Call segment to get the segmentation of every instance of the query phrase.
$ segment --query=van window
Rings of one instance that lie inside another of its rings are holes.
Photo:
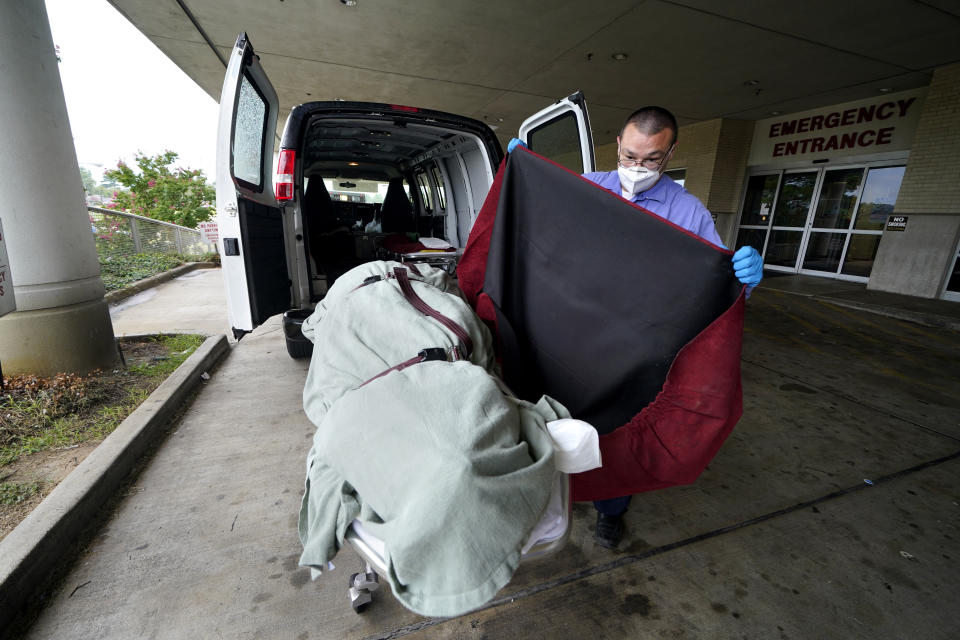
[[[583,173],[583,160],[580,142],[580,137],[576,117],[571,111],[532,130],[528,135],[528,142],[529,148],[538,154],[556,162],[577,173]]]
[[[419,171],[416,175],[417,180],[426,211],[431,212],[433,209],[433,201],[430,186],[428,182],[426,173],[423,171]]]
[[[237,105],[236,129],[232,148],[234,174],[235,178],[262,190],[262,171],[264,140],[267,118],[266,102],[245,74],[241,80],[239,99]]]
[[[438,165],[434,164],[431,168],[431,172],[435,183],[437,187],[437,191],[438,207],[443,210],[446,210],[446,201],[443,178]]]

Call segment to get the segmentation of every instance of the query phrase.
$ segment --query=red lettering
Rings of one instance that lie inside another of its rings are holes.
[[[0,296],[3,296],[4,294],[4,287],[2,286],[0,286]]]
[[[827,141],[824,147],[824,151],[836,150],[838,147],[838,136],[832,135]]]
[[[828,128],[833,128],[838,126],[840,121],[840,113],[836,112],[830,112],[825,119],[825,126]]]
[[[797,132],[800,133],[807,132],[809,129],[810,118],[803,118],[798,121]]]
[[[840,149],[852,148],[856,145],[857,132],[851,133],[846,133],[842,135],[840,142]]]
[[[892,116],[893,114],[892,110],[896,107],[895,103],[891,102],[887,102],[882,104],[877,110],[877,119],[885,120]],[[888,109],[891,111],[884,115],[884,109]]]
[[[895,127],[886,127],[878,130],[876,143],[877,145],[886,144],[890,144],[892,140],[892,133],[895,129]]]
[[[807,148],[810,141],[810,139],[805,139],[801,141],[800,142],[800,147],[801,145],[800,153],[805,153],[807,152]]]
[[[798,146],[798,141],[792,141],[786,143],[786,148],[785,155],[796,155]]]
[[[824,118],[822,115],[811,116],[811,123],[810,130],[812,131],[822,129],[823,122]]]
[[[906,100],[898,100],[899,114],[900,117],[904,117],[907,111],[912,104],[917,98],[913,97]]]
[[[771,125],[769,135],[770,138],[776,137],[780,135],[780,123],[775,123]]]
[[[874,143],[874,139],[876,135],[876,132],[872,130],[868,130],[861,132],[856,143],[860,146],[869,146]],[[867,136],[871,136],[868,142],[867,140]]]
[[[843,116],[841,122],[842,126],[847,126],[852,124],[855,122],[855,118],[857,111],[856,109],[848,109],[843,112]]]
[[[823,151],[824,138],[815,138],[811,140],[810,151],[811,153]]]
[[[876,105],[871,105],[868,107],[861,107],[859,110],[857,122],[859,123],[864,122],[868,122],[872,121],[876,107]]]
[[[797,122],[796,120],[792,120],[792,121],[781,123],[781,135],[789,135],[793,134],[796,130]]]
[[[774,144],[773,157],[779,157],[784,155],[784,142]]]

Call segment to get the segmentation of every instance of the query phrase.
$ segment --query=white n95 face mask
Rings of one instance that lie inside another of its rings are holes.
[[[636,167],[630,168],[618,167],[618,174],[623,192],[631,197],[648,189],[654,185],[660,176],[660,172],[649,170],[641,165]]]

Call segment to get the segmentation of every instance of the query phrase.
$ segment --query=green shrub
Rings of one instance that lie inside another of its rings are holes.
[[[134,282],[168,270],[185,263],[183,256],[158,253],[141,253],[128,256],[110,256],[105,258],[101,257],[101,277],[107,292],[122,288]]]
[[[0,483],[0,504],[7,505],[14,505],[24,501],[40,491],[40,485],[36,482],[21,483],[11,482]]]
[[[205,336],[189,334],[173,334],[120,339],[128,369],[98,370],[83,376],[64,372],[48,378],[31,375],[5,376],[5,390],[0,396],[0,467],[33,453],[53,448],[60,448],[104,437],[113,431],[145,398],[204,342]]]

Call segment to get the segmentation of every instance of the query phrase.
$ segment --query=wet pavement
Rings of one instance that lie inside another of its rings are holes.
[[[571,541],[558,555],[522,565],[509,585],[485,609],[452,619],[428,619],[406,611],[384,586],[362,616],[351,611],[346,592],[348,576],[363,566],[350,550],[340,551],[336,570],[311,583],[308,571],[298,567],[297,512],[312,429],[299,404],[308,363],[288,358],[277,317],[235,345],[117,506],[26,635],[31,638],[643,638],[956,638],[960,624],[956,603],[960,574],[960,332],[895,319],[898,303],[934,319],[960,315],[960,304],[873,296],[860,285],[793,276],[766,280],[748,302],[743,359],[744,417],[696,484],[637,495],[628,511],[625,541],[613,553],[593,543],[594,512],[588,504],[575,504]],[[176,290],[202,284],[203,279],[187,278],[144,303],[179,305]],[[211,304],[196,305],[203,322],[216,317]],[[114,324],[126,322],[136,305],[114,313]],[[870,310],[843,304],[852,299]]]

